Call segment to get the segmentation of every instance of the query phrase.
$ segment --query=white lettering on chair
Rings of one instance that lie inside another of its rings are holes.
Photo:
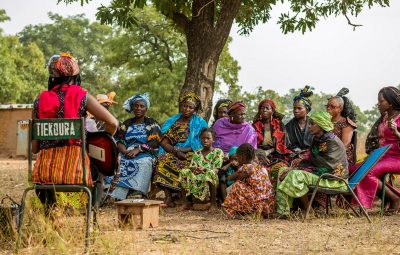
[[[53,123],[48,123],[49,128],[48,131],[49,131],[48,134],[49,136],[53,136]]]
[[[40,127],[41,127],[40,123],[34,123],[36,124],[37,136],[40,136],[41,131],[40,133]]]
[[[71,135],[69,133],[69,123],[64,123],[64,128],[65,130],[64,131],[66,136],[69,135],[67,136]]]
[[[48,123],[43,123],[43,134],[41,135],[45,136],[48,136]]]
[[[70,127],[70,135],[75,135],[74,124],[73,122],[69,123],[71,124]]]
[[[60,136],[64,136],[65,133],[64,132],[63,123],[58,123],[59,127],[59,134]]]
[[[54,123],[54,128],[53,132],[55,136],[58,136],[59,134],[58,124],[56,123]]]

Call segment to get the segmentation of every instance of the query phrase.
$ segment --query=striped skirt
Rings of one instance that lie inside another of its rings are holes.
[[[83,173],[81,151],[81,146],[71,145],[69,146],[57,147],[40,150],[39,154],[32,173],[32,182],[39,184],[82,184],[83,177]],[[92,180],[90,172],[90,160],[87,153],[86,155],[86,169],[87,171],[86,182],[88,186],[92,186]]]

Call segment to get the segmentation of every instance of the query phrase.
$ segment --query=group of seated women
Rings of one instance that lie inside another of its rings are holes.
[[[178,199],[184,200],[181,209],[190,209],[194,204],[208,202],[211,211],[215,211],[219,203],[228,216],[234,217],[240,214],[255,213],[266,216],[276,212],[282,215],[289,215],[294,199],[298,199],[301,207],[306,208],[308,204],[308,186],[315,185],[320,174],[329,173],[344,178],[357,169],[355,153],[355,131],[357,127],[354,112],[349,99],[345,96],[349,91],[344,88],[335,96],[328,99],[325,112],[312,112],[311,91],[307,85],[293,101],[293,117],[285,126],[273,100],[267,99],[260,102],[252,123],[246,122],[246,104],[225,99],[219,100],[214,109],[214,121],[210,128],[204,119],[197,114],[202,111],[201,100],[193,93],[188,93],[179,100],[179,113],[171,117],[161,126],[146,114],[150,108],[150,99],[147,93],[134,95],[124,102],[123,108],[134,116],[121,124],[95,99],[80,87],[79,67],[73,57],[67,54],[54,55],[49,63],[49,88],[39,96],[34,105],[33,118],[62,118],[85,117],[88,112],[104,124],[103,128],[115,136],[120,154],[120,170],[113,182],[114,186],[110,195],[119,201],[133,195],[148,196],[150,190],[157,188],[164,190],[166,206],[174,207]],[[378,106],[381,116],[373,126],[366,143],[367,153],[387,144],[393,145],[356,188],[356,194],[365,208],[371,208],[376,195],[382,191],[381,176],[387,172],[400,172],[399,128],[400,124],[400,91],[394,87],[384,87],[378,93]],[[35,152],[39,152],[33,173],[33,182],[38,183],[72,184],[80,182],[82,173],[79,142],[69,140],[64,142],[43,141],[32,145]],[[387,186],[387,212],[399,211],[400,194],[391,186]],[[320,186],[346,190],[345,182],[327,179],[320,182]],[[50,191],[38,194],[44,204],[54,203],[54,194]],[[91,173],[87,178],[90,186],[95,173]],[[317,200],[321,202],[325,198],[321,195]]]

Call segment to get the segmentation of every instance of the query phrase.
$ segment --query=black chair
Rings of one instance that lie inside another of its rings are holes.
[[[85,192],[88,198],[87,207],[86,223],[85,246],[85,252],[87,251],[90,241],[90,220],[92,209],[92,193],[91,189],[86,182],[86,176],[88,176],[88,169],[86,169],[86,140],[85,121],[83,117],[78,119],[37,119],[29,120],[29,130],[28,163],[28,175],[29,187],[24,192],[22,197],[18,230],[18,237],[16,247],[17,251],[19,249],[23,219],[27,193],[32,190],[53,190],[56,192]],[[81,139],[81,151],[83,175],[82,184],[32,184],[32,140],[65,140],[68,139]],[[57,125],[57,132],[49,132],[48,127]],[[67,133],[61,132],[61,127],[67,127],[71,131]]]

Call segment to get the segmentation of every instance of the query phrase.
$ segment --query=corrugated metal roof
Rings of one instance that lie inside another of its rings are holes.
[[[31,109],[33,108],[33,104],[3,104],[5,105],[0,105],[0,110],[5,109]]]

